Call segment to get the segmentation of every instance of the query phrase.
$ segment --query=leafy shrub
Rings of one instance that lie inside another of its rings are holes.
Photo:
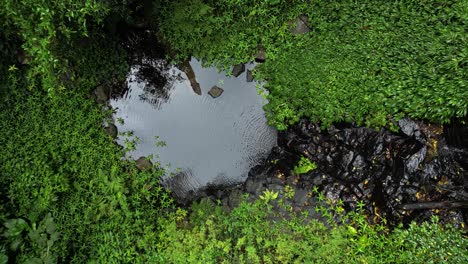
[[[111,10],[125,11],[122,7],[126,1],[67,0],[61,1],[46,1],[28,0],[24,1],[6,0],[0,2],[0,24],[7,41],[7,45],[13,40],[18,40],[18,45],[13,48],[18,50],[10,50],[10,56],[21,50],[31,59],[26,74],[30,88],[42,88],[52,93],[60,87],[64,77],[73,74],[71,66],[67,58],[63,53],[63,48],[72,46],[70,50],[81,51],[76,45],[77,38],[85,38],[100,30],[105,19]]]
[[[448,122],[452,116],[461,117],[467,115],[468,103],[467,70],[468,60],[466,46],[467,40],[468,6],[466,1],[383,1],[369,0],[357,2],[349,1],[246,1],[224,0],[220,1],[177,1],[163,2],[161,10],[161,29],[165,38],[181,56],[193,55],[211,63],[224,66],[251,60],[259,42],[266,47],[268,60],[257,71],[256,78],[268,80],[265,86],[269,91],[269,103],[265,107],[269,122],[281,130],[296,122],[302,117],[308,117],[315,121],[322,121],[323,126],[343,121],[377,127],[391,124],[391,120],[407,116],[438,122]],[[288,21],[302,13],[308,14],[312,32],[303,36],[293,36],[288,29]]]
[[[271,60],[276,56],[275,50],[286,43],[291,43],[293,37],[289,32],[287,21],[296,17],[307,4],[303,1],[293,0],[285,2],[274,0],[270,1],[256,0],[243,1],[233,0],[204,1],[198,0],[162,1],[155,16],[159,19],[159,27],[166,40],[176,52],[176,56],[183,59],[192,54],[208,64],[214,63],[219,66],[227,67],[234,64],[252,60],[257,50],[257,44],[262,44],[269,51],[268,55]]]
[[[266,109],[271,123],[283,128],[285,123],[294,122],[301,116],[305,116],[322,121],[324,125],[339,121],[353,122],[374,126],[386,125],[390,117],[398,119],[404,115],[416,118],[422,118],[436,122],[448,122],[452,116],[462,117],[467,114],[468,102],[464,99],[468,94],[466,83],[467,75],[466,67],[467,59],[465,46],[467,17],[461,14],[466,13],[467,7],[465,1],[454,1],[443,3],[436,1],[414,2],[393,2],[365,1],[358,4],[350,2],[317,2],[310,6],[309,16],[315,31],[300,49],[285,49],[276,61],[267,61],[261,71],[262,77],[268,79],[267,87],[270,92],[268,98],[270,102]]]
[[[3,147],[0,157],[0,185],[2,189],[0,196],[3,219],[23,219],[30,227],[35,223],[40,223],[49,213],[53,218],[60,236],[48,250],[59,262],[85,263],[91,261],[106,263],[147,263],[156,257],[157,219],[162,216],[163,209],[172,207],[170,196],[159,182],[159,178],[165,171],[159,168],[141,172],[136,169],[132,161],[121,160],[125,153],[103,131],[102,122],[110,113],[104,112],[93,102],[87,99],[87,94],[73,90],[59,92],[59,96],[49,97],[41,90],[28,91],[21,79],[21,73],[16,71],[11,74],[10,85],[14,86],[8,96],[3,98],[0,103],[0,143]],[[4,241],[0,237],[0,243],[5,244],[10,256],[16,256],[17,261],[39,257],[42,251],[35,251],[32,243],[26,243],[24,249],[11,247],[11,238]]]
[[[407,229],[400,227],[389,233],[381,226],[368,225],[364,215],[357,213],[346,216],[347,224],[338,225],[331,222],[329,227],[317,220],[303,221],[301,216],[290,215],[291,219],[283,218],[274,221],[271,219],[279,217],[272,210],[272,206],[260,199],[252,203],[244,202],[230,212],[226,212],[222,207],[215,205],[209,200],[203,200],[192,206],[189,219],[185,221],[164,219],[159,246],[163,261],[170,263],[319,263],[465,263],[468,259],[468,241],[461,232],[450,227],[442,227],[435,221],[419,225],[413,224]]]
[[[317,168],[317,165],[308,159],[307,157],[301,156],[301,157],[298,163],[294,168],[294,173],[298,175],[308,173],[308,172]]]

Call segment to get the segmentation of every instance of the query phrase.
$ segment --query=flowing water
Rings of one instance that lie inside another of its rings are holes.
[[[165,84],[156,84],[140,76],[147,69],[141,65],[133,66],[127,79],[128,91],[119,99],[111,100],[111,105],[116,111],[114,118],[125,122],[115,122],[120,132],[133,131],[133,137],[138,137],[139,141],[135,151],[128,152],[133,158],[154,155],[153,161],[170,166],[169,171],[174,175],[170,178],[166,177],[163,182],[181,198],[187,197],[191,192],[208,185],[227,185],[243,182],[247,177],[248,171],[263,160],[276,143],[277,137],[275,129],[267,125],[262,107],[267,101],[257,93],[256,82],[246,82],[246,71],[237,77],[227,76],[225,72],[218,72],[216,68],[203,68],[200,61],[193,59],[189,61],[202,92],[201,96],[194,92],[186,74],[174,66],[168,68],[164,73],[169,81]],[[225,90],[219,98],[213,98],[207,93],[215,84]],[[126,137],[120,134],[118,141],[123,145]],[[157,141],[163,141],[166,146],[157,146]],[[254,65],[246,65],[246,69],[252,69]]]

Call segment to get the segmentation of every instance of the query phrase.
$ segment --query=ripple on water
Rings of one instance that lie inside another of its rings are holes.
[[[185,74],[175,67],[168,69],[166,73],[169,81],[164,87],[155,87],[138,74],[139,66],[134,66],[128,76],[129,91],[120,99],[110,101],[111,105],[116,109],[115,118],[124,118],[124,124],[116,124],[121,132],[132,131],[140,140],[136,150],[129,153],[133,158],[151,155],[158,156],[159,163],[171,165],[169,171],[175,176],[164,178],[163,183],[172,189],[179,196],[185,196],[189,193],[209,184],[232,184],[244,181],[250,168],[258,164],[276,144],[276,131],[267,125],[262,107],[266,102],[257,92],[255,82],[247,83],[245,73],[238,77],[228,76],[214,68],[202,68],[200,62],[192,59],[190,63],[202,91],[201,97],[194,93]],[[207,93],[215,84],[225,90],[220,97],[213,99]],[[166,143],[166,147],[156,147],[155,135]],[[123,144],[125,138],[119,137],[119,143]],[[246,69],[252,69],[255,65],[246,65]]]

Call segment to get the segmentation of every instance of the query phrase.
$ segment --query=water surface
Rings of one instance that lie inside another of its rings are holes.
[[[227,76],[225,72],[219,72],[214,68],[203,68],[199,61],[192,59],[190,63],[203,93],[198,96],[192,89],[186,75],[175,67],[170,67],[167,73],[170,81],[163,88],[157,87],[149,81],[140,77],[141,73],[145,69],[141,66],[133,66],[127,80],[129,89],[123,98],[111,101],[111,105],[116,109],[115,119],[124,119],[124,124],[115,123],[121,132],[130,131],[140,139],[135,151],[129,153],[134,159],[142,156],[155,155],[154,161],[158,161],[163,165],[170,164],[170,171],[176,175],[164,181],[179,196],[186,196],[190,190],[194,191],[208,184],[232,184],[244,181],[250,168],[260,163],[276,143],[276,131],[267,125],[262,106],[266,103],[265,99],[258,95],[255,82],[246,82],[246,72],[237,77]],[[207,93],[214,84],[225,90],[219,98],[213,98]],[[163,147],[157,147],[155,136],[167,144]],[[123,144],[125,136],[119,136],[119,143]],[[246,65],[246,69],[252,69],[255,65]]]

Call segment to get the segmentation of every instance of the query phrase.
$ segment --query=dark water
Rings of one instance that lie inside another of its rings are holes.
[[[262,107],[267,101],[257,93],[256,82],[246,82],[246,72],[238,77],[227,77],[224,71],[220,73],[214,68],[203,68],[199,61],[192,59],[191,64],[197,80],[202,90],[202,95],[197,95],[192,89],[186,75],[175,67],[170,67],[166,73],[169,80],[163,88],[161,83],[155,85],[139,76],[146,69],[141,66],[133,66],[127,80],[129,89],[123,98],[111,101],[111,105],[116,110],[115,119],[124,119],[124,124],[116,123],[120,132],[131,131],[139,140],[136,150],[128,153],[134,158],[154,154],[154,162],[158,161],[163,165],[171,164],[169,171],[176,175],[164,181],[179,196],[186,196],[188,192],[210,184],[232,184],[244,181],[250,168],[261,162],[276,143],[277,136],[274,128],[267,126]],[[214,84],[225,90],[219,98],[213,98],[207,93]],[[167,145],[162,147],[156,146],[156,136]],[[120,135],[118,141],[123,145],[125,136]],[[246,65],[247,70],[255,65]]]

